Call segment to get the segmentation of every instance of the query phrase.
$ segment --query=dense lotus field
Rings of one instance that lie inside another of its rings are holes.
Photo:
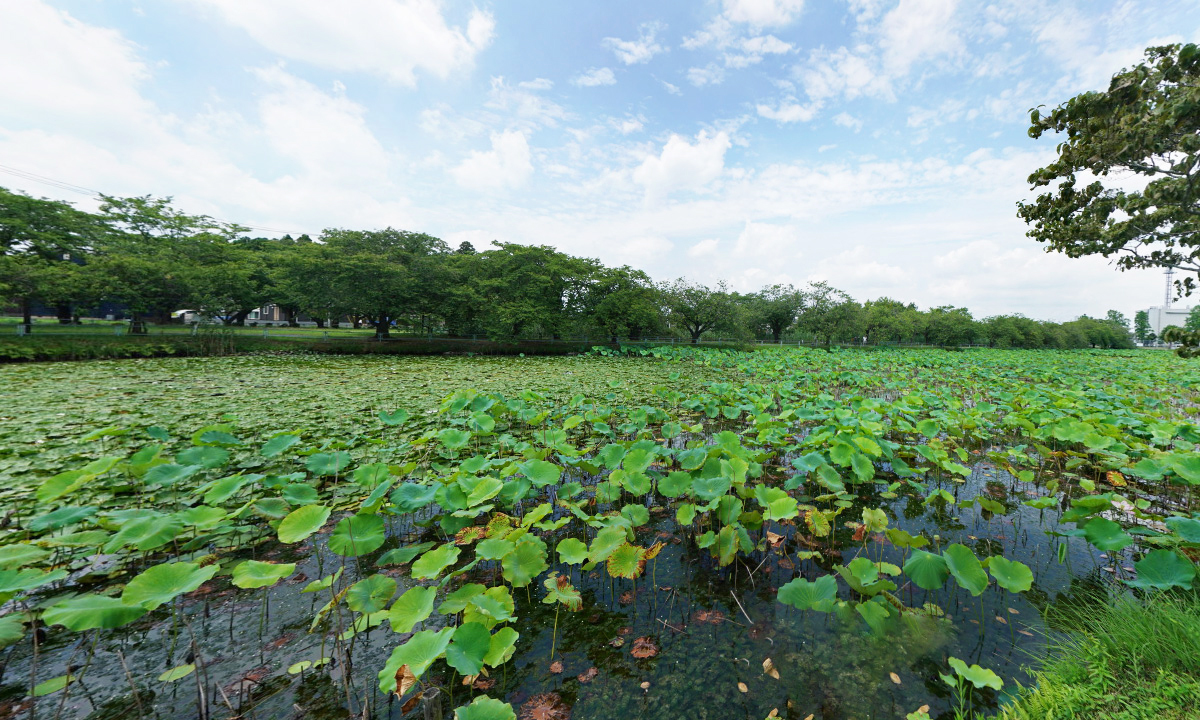
[[[0,569],[0,718],[381,718],[454,716],[462,720],[601,718],[922,718],[993,712],[1016,692],[1056,629],[1056,611],[1081,612],[1118,594],[1176,593],[1193,586],[1200,547],[1197,370],[1165,352],[832,352],[780,348],[749,353],[665,348],[627,357],[436,359],[279,356],[2,366]]]

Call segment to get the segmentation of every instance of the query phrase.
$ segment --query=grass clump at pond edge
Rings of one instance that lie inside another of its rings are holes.
[[[1141,602],[1125,597],[1112,604],[1089,605],[1087,612],[1078,611],[1061,618],[1064,627],[1080,634],[1051,644],[1046,664],[1036,672],[1037,685],[1023,690],[1014,702],[996,716],[997,720],[1055,720],[1069,718],[1125,720],[1183,720],[1200,714],[1200,595],[1191,593],[1165,594]]]

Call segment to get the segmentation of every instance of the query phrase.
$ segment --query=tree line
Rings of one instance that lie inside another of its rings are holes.
[[[314,239],[306,235],[276,239],[250,236],[244,227],[177,210],[168,198],[103,196],[98,213],[83,212],[68,203],[34,197],[0,188],[0,296],[16,308],[28,326],[35,306],[55,307],[62,323],[108,304],[129,315],[133,332],[144,330],[146,322],[169,323],[177,310],[190,309],[227,324],[244,324],[251,311],[271,303],[282,309],[292,325],[305,315],[319,326],[371,325],[381,337],[396,331],[506,339],[586,337],[611,340],[670,336],[694,342],[704,338],[772,342],[972,344],[1022,348],[1133,347],[1126,319],[1112,310],[1104,318],[1055,323],[1008,315],[977,319],[965,308],[946,306],[921,311],[916,305],[886,298],[860,302],[822,281],[801,289],[775,284],[753,293],[736,293],[723,283],[710,286],[682,279],[658,283],[632,266],[608,267],[594,259],[575,257],[546,246],[496,242],[482,250],[464,242],[455,248],[431,235],[388,228],[380,230],[327,229]]]

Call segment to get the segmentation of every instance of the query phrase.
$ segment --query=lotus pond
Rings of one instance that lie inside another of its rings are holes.
[[[751,353],[664,347],[630,356],[508,359],[278,356],[0,366],[0,494],[0,717],[85,718],[511,718],[950,718],[957,712],[992,713],[1014,693],[1054,629],[1053,609],[1081,611],[1113,594],[1176,593],[1192,587],[1200,537],[1193,495],[1200,478],[1196,397],[1200,374],[1166,352],[833,352],[781,348]]]

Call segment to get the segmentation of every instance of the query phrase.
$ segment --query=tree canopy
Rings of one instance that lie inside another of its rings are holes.
[[[1085,92],[1048,111],[1032,109],[1029,136],[1039,139],[1044,133],[1065,134],[1055,161],[1029,175],[1032,189],[1047,188],[1034,201],[1018,203],[1018,214],[1031,226],[1027,235],[1070,257],[1098,255],[1114,259],[1119,268],[1174,267],[1200,273],[1200,48],[1193,44],[1147,48],[1143,62],[1114,76],[1105,92]],[[1180,293],[1190,293],[1196,283],[1189,275],[1177,282]],[[1130,182],[1133,175],[1142,182]]]

